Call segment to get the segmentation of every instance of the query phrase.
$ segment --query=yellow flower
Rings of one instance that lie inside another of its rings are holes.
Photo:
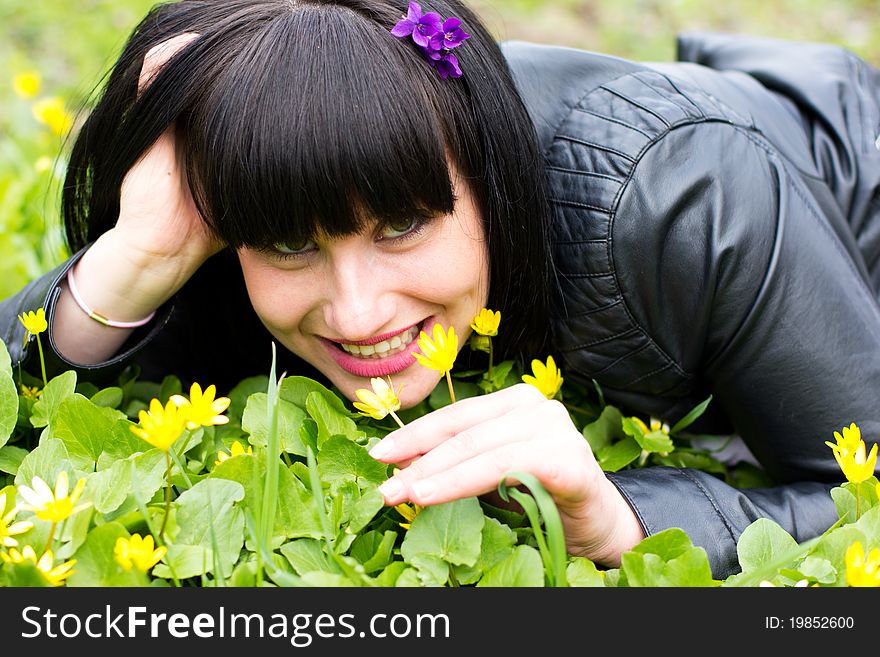
[[[639,417],[632,416],[630,419],[637,424],[645,435],[657,431],[661,431],[668,435],[670,430],[669,425],[656,418],[650,417],[650,429]]]
[[[33,115],[39,122],[45,125],[55,134],[59,136],[63,136],[69,131],[73,124],[73,117],[65,108],[64,100],[59,97],[54,97],[36,101],[33,106]]]
[[[423,366],[443,373],[451,370],[458,353],[458,338],[454,332],[454,327],[450,326],[447,334],[439,323],[433,326],[433,340],[430,339],[424,331],[420,332],[420,336],[418,340],[418,346],[421,352],[411,352],[417,361]]]
[[[394,507],[408,522],[404,523],[399,523],[400,527],[406,530],[410,528],[413,521],[423,508],[416,504],[409,505],[404,503],[397,505]]]
[[[372,391],[365,389],[356,389],[355,394],[362,401],[352,403],[363,415],[379,420],[400,409],[401,403],[389,377],[388,383],[380,377],[371,378]]]
[[[189,429],[195,429],[201,426],[219,425],[228,423],[229,418],[221,414],[229,407],[231,399],[224,397],[215,398],[216,388],[213,384],[208,386],[203,393],[199,384],[194,382],[191,387],[189,400],[180,395],[174,395],[169,399],[180,408],[180,412],[184,415]]]
[[[17,74],[13,77],[12,84],[14,92],[21,98],[28,99],[36,96],[39,92],[41,81],[39,73],[32,70],[28,70]]]
[[[878,446],[875,442],[869,454],[866,458],[866,446],[863,440],[859,440],[858,445],[854,451],[850,451],[841,448],[836,445],[831,445],[835,458],[848,481],[857,484],[863,482],[873,475],[877,459]]]
[[[851,423],[851,426],[842,428],[843,435],[836,431],[833,433],[836,440],[836,444],[826,441],[824,443],[836,451],[841,450],[847,452],[855,452],[861,440],[860,429],[855,423]]]
[[[32,487],[23,484],[18,487],[18,492],[26,503],[20,508],[33,511],[38,518],[55,523],[61,522],[81,510],[87,508],[89,504],[75,505],[82,493],[85,485],[85,478],[79,479],[72,493],[68,496],[69,483],[66,471],[61,471],[56,478],[55,488],[54,492],[44,480],[37,476],[32,478]]]
[[[860,541],[856,541],[847,548],[845,555],[846,571],[846,583],[852,587],[880,587],[880,549],[874,548],[869,554],[866,559],[863,547]]]
[[[252,446],[248,446],[247,452],[238,440],[235,440],[230,449],[230,455],[223,451],[219,451],[217,455],[217,459],[215,462],[215,466],[228,459],[237,456],[245,454],[250,455],[254,454]]]
[[[7,563],[22,563],[26,561],[32,562],[45,577],[52,586],[58,586],[62,584],[66,578],[73,574],[72,568],[77,560],[71,560],[53,568],[54,559],[51,550],[46,550],[42,556],[38,560],[34,549],[29,545],[24,547],[21,552],[14,548],[10,549],[8,553],[0,552],[0,557]]]
[[[26,312],[18,316],[19,320],[25,328],[30,334],[37,335],[47,330],[48,326],[45,316],[44,308],[40,308],[36,311]]]
[[[500,311],[492,311],[483,307],[480,312],[474,319],[470,327],[479,335],[492,337],[497,335],[501,317]]]
[[[167,452],[186,427],[187,419],[174,402],[170,399],[164,408],[158,399],[153,399],[150,403],[149,412],[141,410],[139,414],[139,425],[131,425],[131,431],[153,446]]]
[[[130,538],[118,537],[114,549],[114,558],[124,570],[130,571],[133,566],[138,570],[145,573],[158,563],[167,552],[167,548],[163,546],[154,549],[154,540],[151,534],[143,538],[138,534],[133,534]]]
[[[0,516],[0,547],[14,547],[19,544],[12,536],[24,533],[28,531],[33,527],[32,523],[28,521],[12,522],[19,509],[15,507],[4,515]],[[7,498],[5,492],[0,495],[0,515],[5,511]]]
[[[20,389],[20,393],[22,397],[35,401],[39,399],[42,393],[42,390],[36,387],[30,387],[22,384]]]
[[[533,360],[531,364],[534,376],[528,375],[521,376],[523,381],[536,387],[549,399],[553,399],[556,395],[561,387],[564,379],[556,366],[552,356],[548,356],[546,365],[537,359]]]

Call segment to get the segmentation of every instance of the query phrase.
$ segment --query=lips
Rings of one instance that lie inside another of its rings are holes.
[[[418,324],[413,325],[404,330],[378,336],[362,341],[347,343],[340,343],[321,338],[330,355],[343,370],[356,376],[368,378],[389,376],[403,371],[416,362],[412,352],[418,351],[417,340],[420,331],[430,331],[436,322],[435,318],[431,317]]]

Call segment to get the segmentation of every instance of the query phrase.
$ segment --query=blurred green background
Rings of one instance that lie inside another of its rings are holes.
[[[67,255],[58,220],[58,192],[64,169],[65,136],[76,130],[75,112],[88,106],[89,98],[139,19],[155,4],[154,0],[0,0],[0,70],[6,78],[0,78],[0,299],[8,297],[33,278],[53,267]],[[521,39],[589,49],[635,59],[667,61],[675,58],[675,34],[687,30],[705,30],[831,42],[847,47],[874,64],[880,64],[880,3],[876,0],[751,0],[722,2],[710,0],[472,0],[473,5],[499,39]]]

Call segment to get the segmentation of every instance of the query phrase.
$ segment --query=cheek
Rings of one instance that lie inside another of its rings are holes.
[[[307,311],[309,300],[307,291],[313,287],[296,282],[292,273],[261,265],[246,258],[241,258],[241,264],[245,282],[251,303],[257,315],[268,329],[289,330],[298,324]]]

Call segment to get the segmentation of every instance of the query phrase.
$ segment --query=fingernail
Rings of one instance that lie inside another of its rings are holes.
[[[375,459],[381,459],[390,453],[394,445],[393,441],[386,438],[376,444],[373,448],[368,451],[369,455]]]
[[[400,481],[393,477],[378,487],[385,498],[391,501],[395,500],[403,491],[403,486]]]
[[[418,498],[422,501],[426,501],[428,498],[432,497],[436,489],[436,487],[434,483],[427,481],[420,481],[412,485],[412,489],[414,496]]]

